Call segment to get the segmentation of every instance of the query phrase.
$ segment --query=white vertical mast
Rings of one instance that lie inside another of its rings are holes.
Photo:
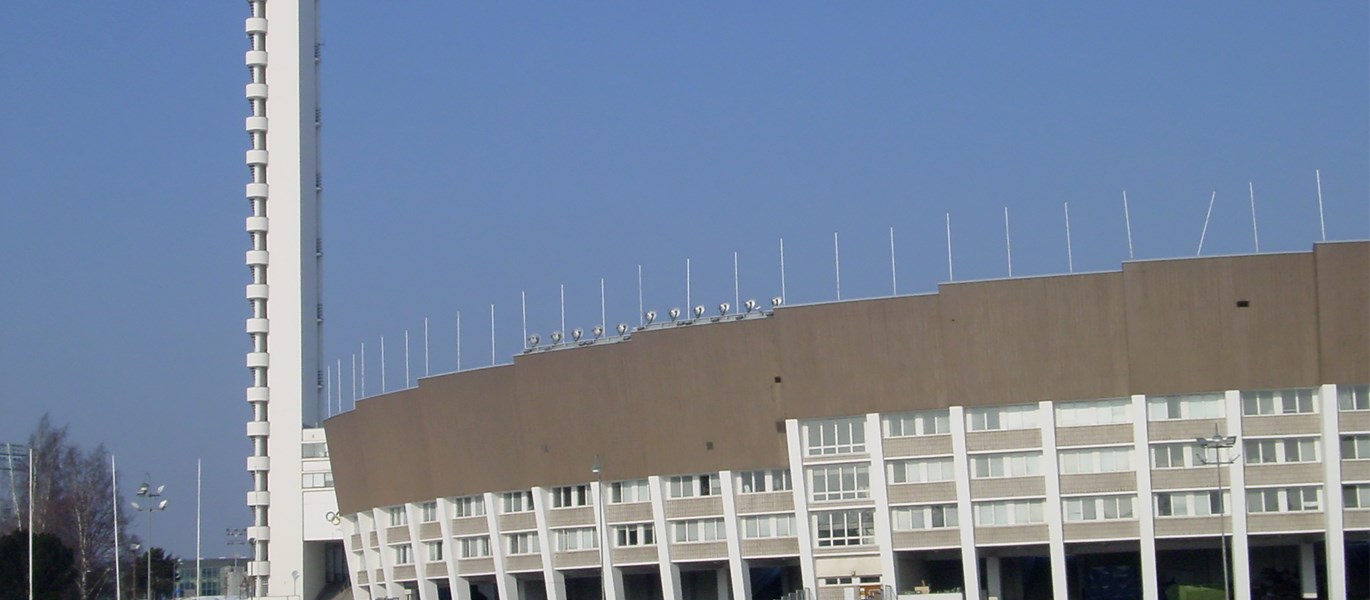
[[[1321,239],[1322,241],[1326,241],[1326,236],[1324,215],[1323,206],[1323,200],[1320,177],[1320,170],[1315,168],[1315,173],[1318,204],[1320,225]]]
[[[1133,252],[1132,232],[1130,224],[1130,215],[1126,191],[1122,191],[1123,197],[1123,204],[1129,254],[1129,258],[1130,260],[1135,258]]]
[[[1005,205],[1004,210],[1005,238],[1006,244],[1006,252],[1008,271],[1008,276],[1013,278],[1010,228],[1009,219],[1009,209]]]

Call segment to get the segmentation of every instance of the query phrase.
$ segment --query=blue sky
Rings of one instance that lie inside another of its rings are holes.
[[[520,346],[519,291],[527,291],[529,329],[544,335],[559,327],[558,286],[566,284],[568,328],[598,322],[600,277],[606,278],[609,323],[637,320],[636,268],[643,265],[647,308],[685,307],[685,259],[691,258],[695,303],[732,302],[732,252],[739,252],[741,296],[763,299],[779,294],[777,242],[784,237],[790,304],[834,299],[832,233],[840,233],[844,299],[890,293],[888,228],[894,226],[900,293],[931,292],[946,278],[944,215],[951,212],[957,280],[1005,276],[1003,207],[1011,211],[1015,276],[1067,271],[1063,202],[1070,202],[1074,270],[1113,270],[1128,257],[1120,194],[1127,189],[1137,259],[1194,255],[1211,192],[1218,192],[1204,254],[1253,251],[1248,183],[1255,185],[1261,251],[1307,251],[1320,236],[1313,171],[1321,169],[1328,239],[1370,237],[1370,6],[1363,2],[1049,3],[705,3],[665,6],[619,3],[323,3],[326,358],[345,362],[366,341],[371,392],[377,390],[379,336],[387,337],[390,388],[401,384],[403,331],[413,331],[413,373],[421,373],[422,319],[431,318],[432,371],[453,369],[455,312],[463,314],[463,368],[489,364],[489,304],[497,304],[497,358],[504,363]],[[5,218],[0,223],[7,338],[0,361],[0,441],[21,441],[45,411],[86,444],[108,443],[131,486],[145,471],[167,486],[172,503],[155,541],[193,555],[194,458],[205,458],[205,555],[225,555],[223,528],[246,525],[245,336],[244,132],[243,3],[163,1],[136,3],[22,2],[6,8],[10,32],[0,40]]]

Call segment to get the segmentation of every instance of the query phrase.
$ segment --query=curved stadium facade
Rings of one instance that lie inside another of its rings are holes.
[[[1222,585],[1225,558],[1238,599],[1282,589],[1306,597],[1365,597],[1370,533],[1370,242],[1318,243],[1311,252],[1131,262],[1114,272],[945,284],[934,294],[810,305],[635,328],[626,335],[523,353],[510,365],[425,378],[414,388],[367,399],[325,423],[350,578],[356,598],[649,599],[852,598],[941,593],[957,598],[1159,598],[1170,585]],[[1231,451],[1199,450],[1196,439],[1234,435]]]

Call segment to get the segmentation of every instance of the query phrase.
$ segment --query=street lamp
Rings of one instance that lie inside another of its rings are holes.
[[[234,582],[234,597],[238,598],[242,596],[243,579],[238,570],[238,566],[239,550],[235,547],[233,550],[233,566],[230,573],[232,582]],[[248,542],[246,540],[246,530],[242,528],[229,528],[224,531],[229,538],[227,546],[246,546]]]
[[[612,567],[606,559],[606,543],[612,541],[609,528],[605,518],[603,508],[604,496],[601,455],[596,454],[591,473],[596,476],[598,493],[595,499],[595,507],[602,533],[599,537],[599,555],[601,562],[601,600],[607,598],[608,573]]]
[[[130,551],[134,553],[134,570],[132,578],[132,590],[131,597],[136,600],[137,596],[136,591],[136,553],[141,548],[141,544],[135,543],[131,543],[129,546]]]
[[[146,558],[147,562],[147,600],[152,600],[152,547],[152,529],[153,513],[165,510],[169,501],[164,499],[159,500],[165,487],[164,485],[158,485],[154,490],[151,484],[146,481],[139,486],[136,495],[141,498],[145,498],[147,503],[146,508],[138,502],[132,502],[131,505],[136,511],[148,513],[148,533]],[[151,479],[149,474],[147,479]]]
[[[1230,598],[1230,577],[1228,571],[1228,562],[1225,523],[1223,519],[1226,512],[1226,503],[1223,497],[1222,466],[1233,464],[1238,458],[1235,454],[1224,461],[1221,450],[1234,448],[1237,440],[1236,436],[1221,436],[1215,424],[1213,437],[1207,438],[1196,438],[1195,443],[1204,450],[1213,450],[1213,459],[1209,460],[1204,452],[1195,454],[1201,464],[1213,464],[1215,469],[1219,507],[1218,514],[1218,519],[1220,527],[1220,550],[1222,558],[1222,569],[1224,588],[1224,600]]]

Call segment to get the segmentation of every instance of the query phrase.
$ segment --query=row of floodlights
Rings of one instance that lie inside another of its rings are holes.
[[[577,328],[571,331],[571,342],[578,344],[589,344],[594,342],[589,340],[581,342],[585,333],[583,329]],[[644,328],[653,324],[658,317],[658,313],[654,309],[644,312]],[[678,322],[683,312],[678,308],[672,308],[667,313],[671,323],[684,324],[689,322]],[[749,299],[742,304],[746,314],[750,315],[758,309],[758,304],[754,299]],[[528,351],[536,349],[541,340],[540,336],[535,333],[527,337]],[[554,331],[549,336],[553,346],[562,344],[564,337],[562,331]],[[596,325],[590,330],[594,340],[598,340],[602,338],[605,332],[602,326]],[[723,302],[718,305],[719,318],[725,316],[732,307],[729,303]],[[619,336],[627,336],[629,331],[629,325],[620,322],[615,328]],[[698,305],[693,308],[693,314],[696,319],[702,318],[706,309],[703,305]],[[782,299],[774,296],[771,300],[772,307],[779,307],[782,303]]]

